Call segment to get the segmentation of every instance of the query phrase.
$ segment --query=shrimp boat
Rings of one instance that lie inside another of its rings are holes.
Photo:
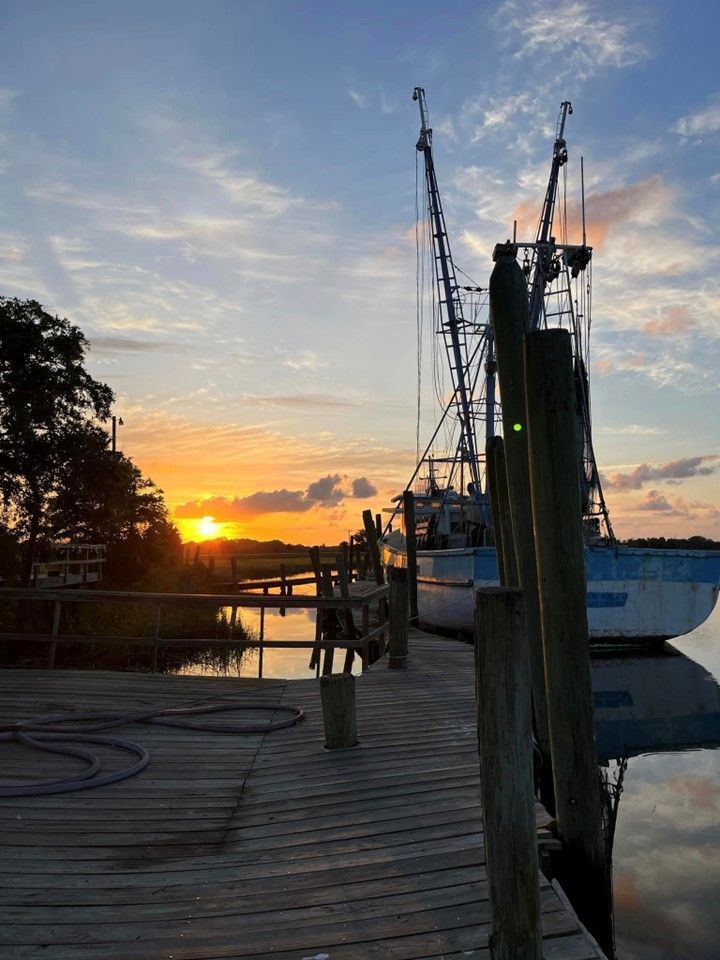
[[[421,126],[417,149],[424,162],[424,186],[420,186],[416,230],[418,273],[418,331],[428,315],[434,327],[433,382],[444,413],[422,455],[406,488],[413,493],[416,523],[418,615],[421,622],[436,629],[472,632],[475,589],[498,584],[498,567],[484,454],[479,441],[491,438],[501,427],[499,404],[496,398],[496,364],[487,293],[457,267],[452,258],[433,157],[432,138],[424,90],[416,86],[412,98],[419,103]],[[620,546],[614,534],[593,451],[588,373],[592,247],[587,244],[582,184],[582,243],[567,241],[567,211],[563,200],[556,218],[560,182],[568,156],[564,130],[573,106],[565,100],[560,108],[547,187],[534,241],[512,240],[512,248],[527,280],[530,330],[558,325],[571,332],[577,401],[578,475],[582,498],[589,631],[592,643],[656,643],[690,632],[708,617],[716,603],[720,581],[720,552],[697,550],[662,550]],[[395,497],[379,544],[385,567],[407,565],[401,496]],[[420,433],[420,383],[422,347],[418,348],[418,440]],[[420,292],[427,286],[429,291],[427,311]]]

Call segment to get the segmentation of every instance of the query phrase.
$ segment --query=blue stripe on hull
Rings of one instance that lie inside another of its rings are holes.
[[[716,585],[720,584],[720,551],[695,551],[661,550],[635,548],[589,547],[585,549],[586,571],[589,585],[593,581],[651,581],[699,583]],[[475,551],[474,563],[475,579],[479,581],[496,580],[498,576],[495,548],[480,548]]]

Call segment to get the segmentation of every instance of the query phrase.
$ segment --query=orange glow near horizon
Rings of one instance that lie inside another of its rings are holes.
[[[212,516],[206,516],[199,518],[189,518],[177,519],[175,522],[179,529],[183,541],[199,542],[214,539],[221,536],[229,536],[227,528],[235,525],[216,522]]]

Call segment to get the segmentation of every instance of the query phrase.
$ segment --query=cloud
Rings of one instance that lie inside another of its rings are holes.
[[[90,343],[91,349],[97,352],[110,353],[131,353],[154,352],[164,352],[177,349],[178,345],[170,341],[152,341],[120,336],[93,336]]]
[[[317,393],[313,394],[261,395],[245,394],[242,398],[242,402],[255,406],[290,407],[310,409],[349,408],[360,406],[359,402],[342,396]]]
[[[627,21],[603,19],[596,4],[579,1],[559,4],[556,0],[506,0],[500,7],[495,17],[495,22],[499,29],[509,37],[521,37],[522,44],[514,55],[518,58],[537,60],[538,56],[544,54],[550,59],[564,61],[569,71],[583,81],[594,75],[600,67],[626,68],[646,58],[649,50],[642,43],[632,37],[633,26]]]
[[[304,350],[293,357],[284,361],[283,365],[293,370],[299,371],[304,370],[314,370],[321,366],[322,363],[315,352],[310,350]]]
[[[603,482],[606,487],[621,491],[626,490],[641,489],[646,482],[653,481],[664,481],[683,480],[690,477],[714,474],[720,467],[720,455],[705,455],[691,458],[684,458],[664,463],[643,463],[626,472],[619,472],[603,476]]]
[[[309,484],[306,494],[308,500],[318,502],[325,505],[332,504],[336,504],[347,495],[341,488],[342,478],[340,474],[329,475]]]
[[[337,473],[322,477],[310,483],[305,490],[291,490],[284,488],[272,491],[259,491],[243,497],[214,496],[181,504],[175,510],[175,515],[179,520],[209,516],[219,522],[247,521],[262,515],[277,513],[304,513],[314,508],[325,510],[334,508],[346,498],[373,496],[377,491],[373,484],[364,476],[352,481],[348,490],[346,476]]]
[[[287,513],[305,512],[313,506],[313,502],[306,499],[303,491],[295,491],[281,489],[273,491],[259,491],[248,496],[229,499],[221,496],[211,497],[201,501],[192,501],[178,506],[175,511],[175,516],[179,519],[195,518],[205,516],[212,516],[217,522],[231,522],[251,519],[259,515],[282,512]]]
[[[695,326],[689,310],[686,306],[672,306],[663,309],[658,317],[645,322],[642,328],[643,332],[653,337],[671,336],[690,329]]]
[[[352,482],[352,496],[356,498],[366,498],[374,496],[377,494],[377,488],[365,477],[360,477]]]
[[[653,489],[648,491],[638,505],[638,508],[644,510],[667,511],[673,511],[672,505],[660,491]]]
[[[620,427],[605,426],[600,429],[600,433],[615,436],[653,436],[660,435],[666,431],[658,427],[654,426],[635,424],[630,424]]]
[[[595,249],[602,249],[612,227],[628,224],[647,225],[656,224],[665,215],[673,194],[658,174],[632,183],[602,192],[590,192],[586,198],[586,217],[588,241]],[[518,221],[519,233],[534,233],[537,223],[539,207],[537,198],[520,201],[511,216]],[[581,233],[581,210],[579,202],[569,200],[567,206],[568,237],[579,237]]]
[[[720,97],[717,97],[714,101],[702,109],[692,114],[687,115],[679,119],[672,127],[672,131],[686,137],[699,137],[720,131]]]
[[[348,89],[347,92],[349,97],[356,106],[361,109],[366,109],[369,105],[369,98],[353,89]]]

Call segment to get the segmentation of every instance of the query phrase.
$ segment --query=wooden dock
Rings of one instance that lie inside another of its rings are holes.
[[[384,960],[488,958],[489,911],[479,793],[472,648],[411,630],[409,668],[389,671],[383,659],[357,679],[358,749],[324,751],[318,682],[205,678],[96,672],[0,670],[2,721],[67,710],[126,709],[226,700],[301,705],[307,716],[302,724],[266,735],[234,736],[136,724],[117,732],[150,748],[150,766],[130,781],[72,794],[1,801],[3,858],[0,885],[0,954],[4,960],[223,960],[272,957],[278,960]],[[544,881],[541,892],[545,960],[587,960],[604,957],[551,884]],[[78,770],[75,761],[29,756],[21,746],[3,744],[3,779],[56,776]],[[538,806],[538,825],[548,817]]]

